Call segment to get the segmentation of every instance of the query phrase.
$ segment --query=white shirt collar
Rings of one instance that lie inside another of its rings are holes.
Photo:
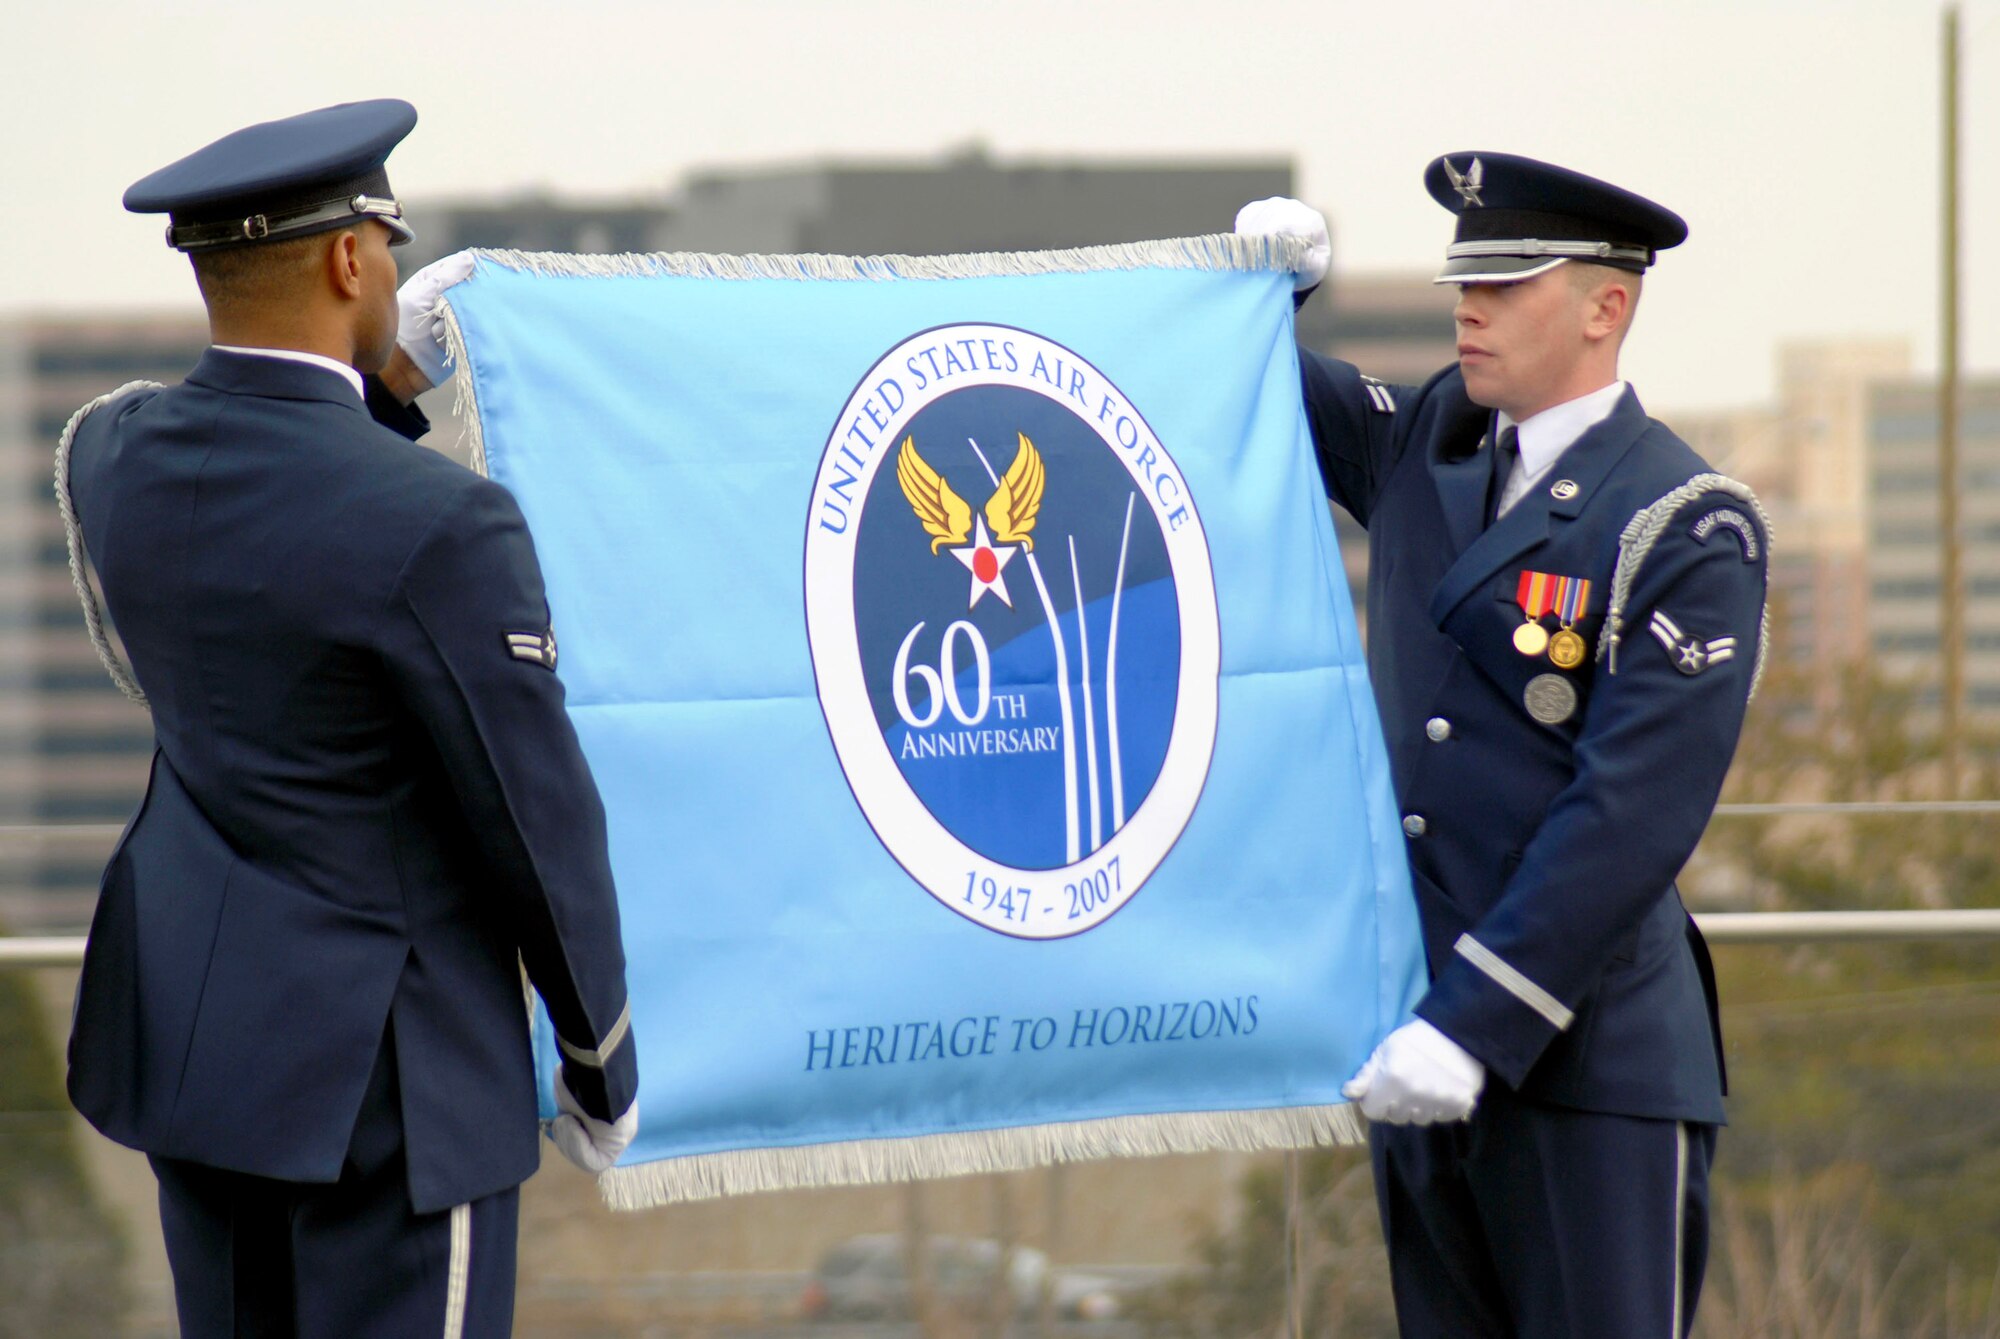
[[[1497,511],[1504,514],[1551,470],[1563,453],[1588,430],[1610,416],[1628,386],[1622,379],[1587,394],[1538,412],[1517,424],[1503,412],[1497,414],[1496,436],[1510,426],[1518,427],[1519,462],[1509,473]]]
[[[318,367],[337,373],[351,385],[357,395],[365,402],[366,394],[362,377],[354,368],[325,356],[301,350],[213,345],[215,349],[222,352],[292,361]]]

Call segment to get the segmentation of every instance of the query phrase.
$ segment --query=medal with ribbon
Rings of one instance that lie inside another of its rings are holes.
[[[1587,613],[1591,582],[1588,578],[1556,577],[1553,606],[1561,626],[1548,642],[1547,652],[1552,663],[1563,670],[1574,669],[1583,663],[1587,653],[1587,646],[1582,636],[1574,631],[1574,625]]]
[[[1545,573],[1523,570],[1517,583],[1516,601],[1525,616],[1525,622],[1513,632],[1513,645],[1523,656],[1538,657],[1548,648],[1550,637],[1539,620],[1554,607],[1555,586],[1557,579]]]

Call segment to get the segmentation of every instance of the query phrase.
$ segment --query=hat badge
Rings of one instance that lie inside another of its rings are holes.
[[[1443,160],[1443,167],[1451,186],[1469,206],[1484,206],[1479,194],[1483,187],[1483,163],[1476,156],[1465,173],[1458,172],[1448,158]]]

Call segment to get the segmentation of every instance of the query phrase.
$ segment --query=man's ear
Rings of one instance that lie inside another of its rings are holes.
[[[362,291],[361,263],[359,257],[359,238],[353,230],[343,230],[334,234],[334,239],[326,254],[327,275],[334,290],[339,296],[350,299],[358,298]]]
[[[1616,336],[1622,329],[1631,309],[1632,295],[1630,286],[1613,278],[1600,284],[1587,299],[1584,332],[1587,339],[1594,341]]]

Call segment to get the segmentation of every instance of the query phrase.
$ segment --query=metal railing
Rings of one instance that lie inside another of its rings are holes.
[[[2000,939],[2000,908],[1969,909],[1814,912],[1701,912],[1693,916],[1706,939],[1715,944],[1788,944],[1842,942],[1937,941],[1969,942]],[[2000,815],[2000,801],[1920,801],[1912,802],[1795,802],[1726,804],[1716,807],[1716,819],[1814,815],[1838,816]],[[40,826],[0,826],[0,844],[27,846],[31,850],[103,850],[122,830],[118,825],[48,825]],[[0,937],[0,968],[73,968],[81,965],[86,939],[79,937]]]

